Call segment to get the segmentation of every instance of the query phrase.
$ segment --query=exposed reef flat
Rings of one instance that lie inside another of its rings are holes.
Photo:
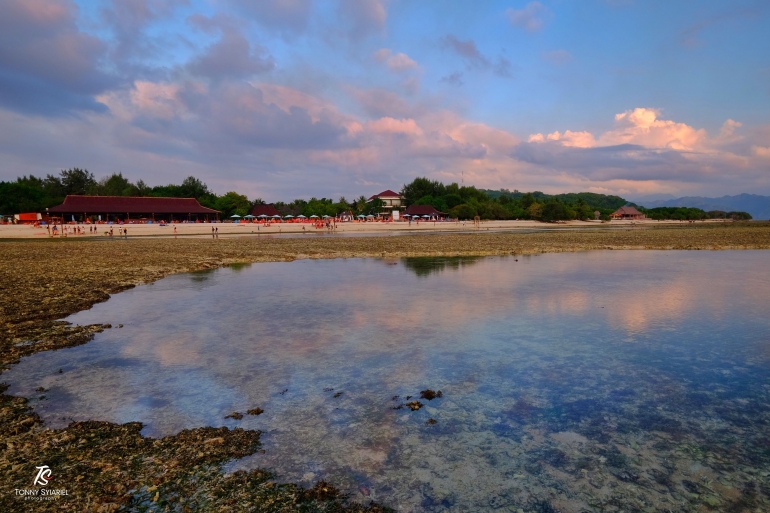
[[[619,230],[550,231],[546,233],[437,235],[388,237],[192,239],[47,240],[0,243],[3,257],[0,268],[0,360],[5,368],[28,354],[86,343],[99,331],[112,328],[108,325],[72,326],[57,320],[107,299],[111,294],[176,273],[261,261],[287,261],[303,258],[402,257],[413,256],[476,256],[614,249],[770,249],[770,222]],[[30,487],[36,465],[48,464],[56,469],[55,483],[69,490],[69,497],[36,503],[40,510],[109,511],[121,508],[170,510],[199,509],[228,511],[243,509],[353,511],[367,510],[362,506],[348,503],[331,485],[323,482],[308,490],[290,485],[274,485],[265,471],[242,472],[226,476],[219,470],[222,462],[259,451],[259,432],[222,428],[198,428],[157,440],[140,436],[138,423],[119,425],[102,422],[78,422],[59,430],[47,429],[21,398],[4,395],[0,399],[0,476],[0,511],[14,511],[20,505],[13,489]],[[369,510],[382,510],[374,504]]]

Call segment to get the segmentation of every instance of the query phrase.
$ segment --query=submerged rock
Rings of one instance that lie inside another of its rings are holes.
[[[418,401],[416,400],[415,400],[410,402],[406,403],[406,406],[410,408],[412,411],[416,411],[423,407],[424,405]]]
[[[439,398],[443,397],[443,393],[439,390],[440,391],[434,391],[430,389],[428,389],[420,392],[420,397],[421,399],[425,399],[429,401],[433,400],[435,398]]]

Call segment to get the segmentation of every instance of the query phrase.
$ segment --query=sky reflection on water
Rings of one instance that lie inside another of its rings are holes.
[[[747,496],[759,506],[768,496],[770,400],[770,301],[769,252],[604,251],[569,254],[487,258],[363,259],[270,263],[175,276],[116,295],[107,302],[70,317],[71,322],[124,324],[100,334],[85,346],[31,356],[5,374],[13,393],[33,398],[39,385],[49,389],[46,399],[32,403],[50,427],[63,426],[73,420],[142,421],[145,435],[162,436],[190,427],[209,425],[262,429],[265,452],[230,464],[229,469],[264,467],[274,469],[282,480],[306,483],[325,478],[362,500],[374,499],[404,511],[479,511],[512,508],[570,511],[624,509],[685,511],[728,506]],[[417,411],[394,409],[426,388],[444,393]],[[225,420],[227,413],[263,407],[263,415]]]

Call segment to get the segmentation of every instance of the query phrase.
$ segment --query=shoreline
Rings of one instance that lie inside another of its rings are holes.
[[[681,250],[770,249],[770,222],[750,223],[698,223],[642,229],[609,230],[597,229],[523,231],[515,233],[478,232],[449,234],[343,237],[224,237],[215,241],[204,237],[87,238],[4,240],[5,258],[0,268],[0,280],[3,292],[0,302],[0,359],[3,370],[25,355],[87,343],[110,325],[70,326],[62,318],[107,300],[111,295],[173,274],[245,263],[321,258],[409,257],[426,256],[480,256],[625,249]],[[162,490],[164,499],[202,494],[212,500],[234,500],[259,505],[336,504],[340,511],[385,511],[380,507],[348,504],[332,485],[321,483],[309,491],[293,485],[271,485],[271,474],[261,470],[224,475],[219,468],[224,462],[259,450],[259,432],[236,429],[201,427],[158,440],[140,436],[140,423],[119,425],[97,421],[77,422],[57,431],[46,428],[24,398],[3,395],[0,429],[7,447],[0,455],[3,478],[0,506],[11,511],[15,504],[12,489],[28,487],[29,469],[46,461],[57,461],[57,481],[71,488],[71,498],[40,505],[48,509],[82,511],[85,496],[96,511],[100,504],[125,505],[141,496],[153,505]],[[126,466],[126,461],[139,461],[138,466]]]
[[[212,227],[217,228],[219,237],[231,237],[264,235],[339,236],[401,235],[405,234],[416,235],[435,233],[448,233],[515,232],[531,230],[652,228],[657,227],[679,227],[715,225],[720,226],[730,225],[735,222],[714,219],[694,222],[682,221],[627,220],[599,221],[570,221],[554,223],[547,223],[536,221],[483,221],[476,228],[472,221],[460,222],[423,222],[417,223],[395,222],[340,222],[335,230],[317,229],[310,223],[276,223],[266,226],[259,223],[178,223],[162,226],[158,224],[130,224],[66,225],[70,227],[79,226],[86,233],[64,236],[60,234],[55,237],[51,236],[45,227],[35,227],[31,225],[0,225],[0,240],[8,239],[21,240],[111,238],[104,234],[112,227],[114,231],[113,239],[118,237],[117,228],[127,228],[129,238],[144,237],[169,238],[180,237],[212,238]],[[99,232],[92,233],[87,230],[95,225]]]

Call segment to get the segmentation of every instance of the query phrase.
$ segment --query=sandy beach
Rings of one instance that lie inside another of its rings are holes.
[[[251,237],[251,227],[219,223],[221,239],[211,240],[210,225],[180,225],[175,239],[171,227],[129,225],[129,239],[94,236],[51,238],[30,226],[1,226],[0,233],[3,259],[0,265],[0,361],[3,369],[34,353],[88,343],[97,332],[114,328],[104,324],[73,326],[59,319],[109,299],[112,294],[177,273],[257,262],[320,258],[504,255],[618,249],[716,250],[721,249],[770,249],[770,222],[730,223],[701,223],[661,226],[651,221],[647,230],[635,226],[590,224],[547,225],[522,221],[518,224],[484,223],[481,230],[468,229],[468,233],[437,233],[427,236],[434,228],[425,225],[425,233],[405,233],[398,237],[364,236],[368,233],[394,233],[392,226],[375,224],[345,225],[352,237]],[[7,395],[0,385],[0,430],[7,450],[0,451],[0,509],[10,511],[14,504],[13,489],[26,487],[30,479],[23,462],[57,460],[60,482],[68,483],[72,494],[89,499],[89,507],[84,509],[82,501],[36,503],[44,511],[114,511],[131,499],[130,490],[145,489],[149,506],[158,487],[181,496],[205,494],[209,511],[227,511],[232,501],[264,509],[288,510],[299,504],[325,505],[327,511],[385,511],[376,505],[364,506],[347,502],[330,484],[321,482],[311,489],[270,483],[271,473],[260,470],[224,475],[219,464],[260,450],[259,432],[239,429],[200,427],[157,440],[140,435],[141,423],[118,425],[100,421],[74,422],[65,428],[53,430],[45,426],[24,398]],[[447,222],[446,229],[458,230]]]
[[[70,229],[79,226],[84,233],[78,234],[68,233],[66,237],[105,237],[113,227],[113,236],[117,236],[118,227],[127,229],[129,237],[211,237],[213,226],[220,237],[254,235],[302,234],[306,235],[321,234],[371,235],[436,233],[523,230],[542,230],[572,228],[601,228],[679,226],[713,224],[721,225],[732,223],[721,220],[708,220],[695,223],[676,221],[656,221],[652,220],[630,221],[614,220],[609,222],[593,221],[572,221],[557,223],[546,223],[528,220],[510,220],[506,221],[482,221],[478,227],[471,221],[449,222],[350,222],[338,223],[336,229],[316,228],[312,223],[273,223],[267,226],[261,223],[179,223],[164,226],[157,224],[92,225],[67,225]],[[35,227],[31,225],[0,225],[0,238],[29,239],[52,237],[46,227]],[[94,225],[97,230],[93,233],[88,230]],[[60,230],[59,237],[64,237]]]

